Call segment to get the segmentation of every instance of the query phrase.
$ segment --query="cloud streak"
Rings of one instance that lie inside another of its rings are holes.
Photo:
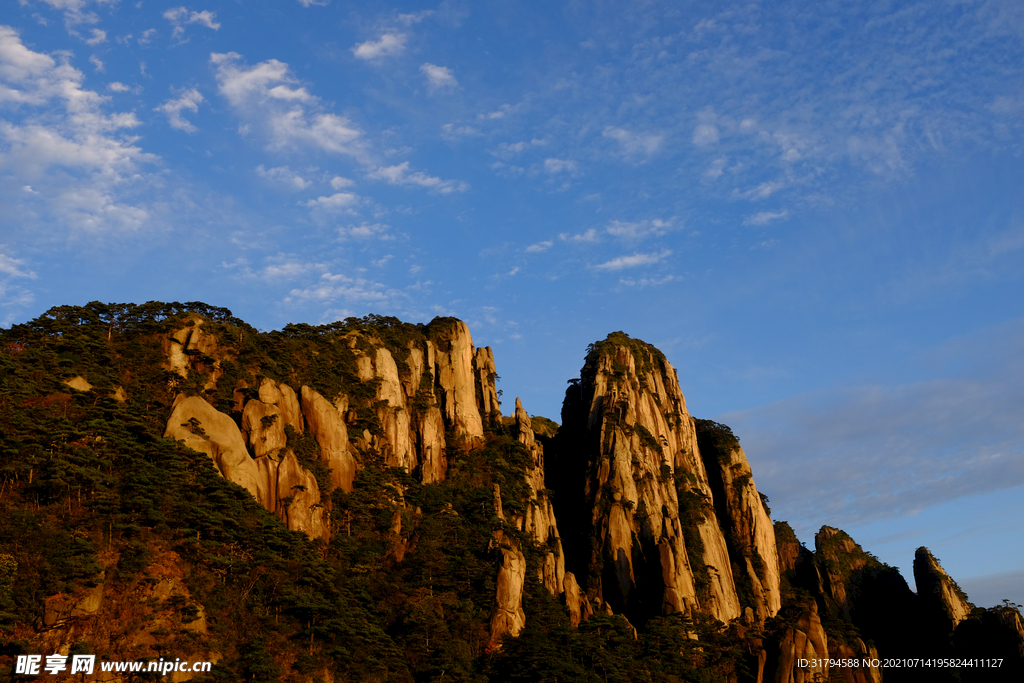
[[[627,256],[621,256],[601,264],[593,266],[594,270],[611,271],[622,270],[622,269],[654,264],[664,260],[673,254],[671,250],[665,249],[660,252],[654,253],[637,253]]]

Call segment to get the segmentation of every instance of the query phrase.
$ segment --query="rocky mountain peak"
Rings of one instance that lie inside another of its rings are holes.
[[[590,541],[566,543],[569,566],[588,594],[638,623],[658,614],[704,612],[724,621],[739,617],[746,606],[761,621],[779,610],[778,563],[771,523],[756,492],[743,451],[710,462],[701,454],[695,422],[688,412],[675,370],[660,351],[619,331],[590,347],[579,380],[571,382],[562,411],[563,425],[555,439],[557,455],[549,462],[556,491],[556,513],[570,517],[587,529]],[[755,576],[757,588],[739,595],[735,572]],[[731,548],[722,527],[734,530]],[[721,486],[728,480],[728,494]]]
[[[966,595],[941,566],[939,562],[926,547],[921,547],[916,550],[913,566],[913,571],[919,599],[923,609],[931,618],[942,622],[944,632],[952,632],[956,626],[970,615],[973,607],[968,601]]]

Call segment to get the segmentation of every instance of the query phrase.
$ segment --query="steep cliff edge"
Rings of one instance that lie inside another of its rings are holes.
[[[744,480],[718,502],[699,448],[696,427],[688,412],[675,370],[657,349],[621,333],[616,333],[590,347],[580,379],[570,384],[562,411],[563,424],[554,441],[557,456],[548,458],[548,479],[556,493],[555,509],[561,523],[585,531],[565,541],[568,568],[591,596],[638,623],[660,614],[703,612],[725,623],[742,615],[743,607],[752,607],[752,616],[763,620],[778,611],[778,564],[771,524],[751,481],[743,452],[732,455],[727,468],[730,476]],[[743,573],[756,575],[761,594],[752,596],[742,605],[734,576],[737,566]],[[753,559],[738,565],[732,559],[752,547],[763,553],[763,565]],[[722,527],[723,517],[740,540],[735,550],[730,549]]]
[[[781,606],[779,560],[776,545],[774,528],[764,502],[755,485],[751,469],[739,441],[727,426],[708,420],[695,420],[697,439],[714,495],[714,506],[729,549],[734,578],[743,606],[751,608],[756,619],[762,621],[776,614]]]
[[[971,614],[973,607],[968,601],[966,596],[953,579],[947,574],[938,561],[927,548],[921,547],[916,550],[913,566],[913,570],[920,606],[926,621],[934,626],[935,630],[949,636],[959,624]]]

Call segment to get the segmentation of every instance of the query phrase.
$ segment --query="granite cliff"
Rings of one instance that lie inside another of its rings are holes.
[[[1024,626],[1014,606],[976,609],[926,548],[914,560],[915,593],[896,569],[882,564],[841,530],[823,526],[808,550],[784,522],[774,523],[744,450],[728,426],[690,416],[676,371],[660,351],[619,331],[589,347],[579,376],[566,389],[561,425],[527,412],[520,400],[503,416],[494,353],[475,344],[465,323],[445,317],[420,326],[378,316],[260,333],[222,309],[194,303],[60,307],[31,323],[0,332],[0,454],[5,495],[0,498],[0,607],[1,659],[41,648],[60,653],[92,651],[114,660],[186,654],[218,661],[220,680],[336,681],[347,680],[693,680],[738,683],[953,681],[952,672],[835,667],[824,661],[894,657],[1004,657],[1002,671],[959,671],[959,681],[1015,680],[1024,665]]]
[[[557,455],[547,461],[561,524],[580,530],[566,546],[567,566],[592,601],[641,623],[656,615],[704,613],[724,622],[744,616],[748,623],[763,622],[780,608],[778,562],[771,522],[754,485],[745,456],[738,446],[702,454],[695,420],[689,415],[675,370],[658,350],[620,332],[591,347],[579,380],[570,383],[562,413],[563,424],[553,444]],[[738,589],[736,575],[743,577]]]

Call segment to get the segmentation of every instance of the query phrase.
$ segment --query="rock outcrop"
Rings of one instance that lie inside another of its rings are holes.
[[[285,427],[289,425],[298,433],[303,433],[303,421],[298,399],[293,389],[285,384],[280,384],[268,378],[263,378],[259,388],[258,398],[246,402],[242,411],[242,428],[254,456],[259,457],[277,452],[286,447],[287,440]]]
[[[221,475],[246,489],[259,501],[266,500],[266,487],[255,463],[246,449],[246,445],[238,426],[230,416],[220,412],[200,397],[179,395],[175,402],[163,436],[174,438],[190,448],[208,455]]]
[[[530,451],[531,461],[526,474],[530,495],[526,505],[525,518],[522,522],[522,527],[532,538],[535,543],[548,549],[539,569],[539,579],[553,596],[562,592],[565,575],[564,553],[556,522],[554,511],[545,482],[543,446],[536,440],[530,420],[520,401],[517,397],[515,415],[515,429],[518,440]]]
[[[659,614],[700,610],[724,622],[741,616],[742,608],[733,575],[734,569],[705,462],[700,453],[694,422],[688,413],[675,370],[658,350],[618,332],[591,348],[579,382],[569,387],[562,413],[563,425],[556,438],[557,457],[549,460],[549,479],[556,491],[555,503],[560,522],[588,530],[581,540],[567,544],[568,568],[585,583],[587,592],[637,623]],[[764,575],[758,616],[763,619],[778,610],[778,570],[770,519],[757,513],[761,501],[751,481],[740,496],[729,500],[743,504],[734,513],[744,521],[745,545],[763,550],[765,563],[775,568]],[[753,564],[740,570],[758,572]]]
[[[279,514],[291,530],[301,531],[312,537],[328,537],[329,530],[323,515],[319,489],[315,477],[300,465],[293,451],[285,448],[282,422],[301,420],[294,392],[288,386],[267,381],[261,387],[261,396],[274,401],[266,403],[259,399],[250,400],[245,406],[256,405],[254,409],[242,415],[258,415],[249,432],[255,453],[250,455],[240,430],[231,417],[218,411],[201,397],[178,396],[164,435],[182,442],[191,449],[208,454],[221,475],[244,488],[269,511]],[[285,408],[283,413],[274,412],[278,400]],[[267,444],[275,445],[274,450],[268,450]]]
[[[786,628],[768,658],[773,665],[769,667],[767,679],[775,683],[810,683],[817,680],[830,680],[828,663],[829,653],[827,635],[823,629],[816,602],[810,601],[804,605],[794,623]]]
[[[330,469],[332,488],[340,488],[346,492],[352,492],[357,464],[350,450],[347,426],[344,419],[348,405],[347,397],[342,396],[331,403],[320,394],[307,386],[302,386],[301,391],[302,411],[309,428],[309,432],[316,440],[320,449],[320,459],[324,461]]]
[[[428,484],[444,480],[447,468],[447,433],[471,446],[483,440],[483,425],[500,416],[493,354],[489,347],[475,349],[468,328],[460,321],[445,320],[396,349],[400,362],[381,340],[362,330],[351,331],[337,340],[350,351],[353,393],[343,390],[331,399],[305,384],[296,392],[289,384],[266,377],[238,381],[233,392],[233,407],[240,415],[240,425],[199,397],[179,396],[165,433],[210,456],[222,475],[246,488],[264,507],[280,516],[290,527],[318,538],[329,533],[315,476],[302,466],[289,444],[289,431],[298,436],[307,432],[317,442],[319,456],[330,476],[326,493],[336,488],[352,492],[361,452],[371,448],[382,456],[386,465],[405,469]],[[204,388],[212,391],[223,374],[220,361],[232,357],[232,350],[203,328],[203,318],[194,315],[165,339],[165,367],[186,379],[191,371],[205,375]],[[545,564],[545,582],[552,591],[559,590],[564,572],[555,530],[551,560]],[[554,523],[548,502],[518,524],[527,523],[547,540]],[[532,480],[540,492],[543,488],[543,458],[538,450]],[[527,422],[522,439],[533,438]],[[250,387],[250,381],[259,381],[256,393]]]
[[[184,326],[172,332],[165,340],[164,348],[165,356],[165,368],[187,379],[190,369],[207,375],[206,389],[213,388],[222,374],[221,363],[233,355],[228,348],[219,345],[216,336],[202,329],[205,320],[200,315],[190,315],[185,321]]]
[[[696,423],[701,452],[713,489],[715,510],[726,539],[734,573],[743,573],[742,586],[750,588],[744,602],[753,609],[756,619],[762,621],[776,614],[781,606],[779,557],[777,552],[774,527],[759,493],[756,488],[748,461],[737,439],[721,425],[702,420]],[[739,582],[741,577],[733,576]]]
[[[958,624],[971,615],[973,607],[967,600],[966,596],[956,583],[943,569],[937,560],[926,547],[921,547],[916,550],[913,566],[913,571],[919,600],[926,619],[940,631],[946,634],[951,634]]]
[[[456,434],[471,442],[483,439],[483,420],[477,400],[474,366],[475,352],[468,327],[461,321],[454,321],[439,331],[427,344],[435,348],[437,374],[436,375],[440,405],[445,421],[453,426]]]

